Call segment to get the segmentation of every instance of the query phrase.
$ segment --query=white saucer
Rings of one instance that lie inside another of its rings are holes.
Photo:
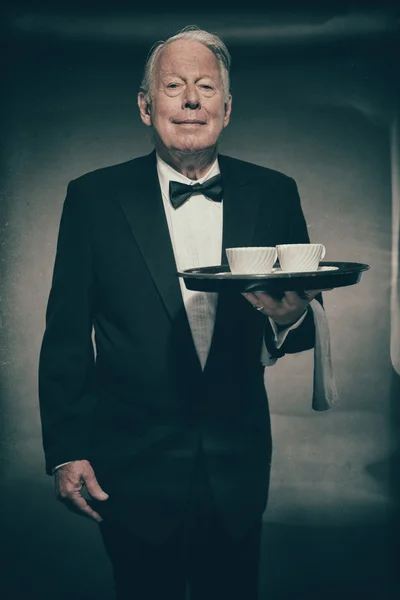
[[[329,271],[338,270],[338,267],[334,266],[321,266],[315,271],[282,271],[281,268],[273,268],[271,272],[271,273],[275,275],[284,274],[289,275],[287,274],[294,273],[298,274],[301,273],[307,273],[309,274],[323,272]]]

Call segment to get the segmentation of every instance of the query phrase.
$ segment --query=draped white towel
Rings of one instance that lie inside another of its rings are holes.
[[[310,307],[313,311],[315,327],[314,369],[312,408],[317,411],[324,411],[330,409],[338,401],[338,394],[333,371],[331,352],[330,334],[327,316],[325,311],[319,302],[315,299],[310,302]]]
[[[331,353],[330,334],[327,316],[325,310],[318,301],[314,299],[309,305],[313,312],[315,327],[314,366],[313,373],[313,387],[312,408],[316,411],[324,411],[328,410],[334,406],[338,399],[338,394],[334,376]],[[278,358],[269,357],[267,361],[264,354],[262,362],[264,366],[271,367],[277,362]]]

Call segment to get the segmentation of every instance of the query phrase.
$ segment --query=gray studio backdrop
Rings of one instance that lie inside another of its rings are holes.
[[[300,594],[313,598],[390,598],[392,591],[390,537],[397,494],[391,481],[392,458],[396,453],[396,413],[392,410],[399,379],[389,351],[394,349],[393,250],[395,192],[398,163],[392,158],[396,147],[394,132],[394,74],[384,30],[360,37],[342,39],[323,32],[310,41],[300,36],[285,45],[270,24],[260,31],[261,18],[235,29],[204,16],[193,22],[224,35],[233,55],[233,116],[221,143],[221,152],[285,172],[297,181],[311,239],[327,246],[326,260],[364,262],[371,266],[358,285],[325,293],[325,303],[330,325],[333,359],[340,404],[327,414],[311,411],[313,351],[286,357],[265,373],[272,415],[274,450],[270,503],[266,512],[262,562],[262,598],[281,600]],[[68,181],[90,170],[127,160],[152,150],[148,132],[139,119],[135,98],[150,43],[189,23],[187,19],[170,20],[153,31],[150,18],[129,29],[124,19],[110,23],[86,15],[64,18],[13,19],[9,25],[13,55],[8,72],[2,160],[1,287],[2,380],[1,387],[2,548],[5,552],[4,598],[105,599],[111,595],[111,572],[94,523],[71,514],[53,499],[52,480],[44,474],[37,392],[37,368],[60,215]]]

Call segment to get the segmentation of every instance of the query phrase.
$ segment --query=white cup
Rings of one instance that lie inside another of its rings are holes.
[[[230,269],[232,274],[250,275],[266,274],[271,272],[277,257],[277,251],[276,247],[241,247],[237,248],[230,248],[226,249],[227,257]]]
[[[290,244],[276,245],[277,253],[280,265],[282,271],[291,272],[306,272],[318,270],[319,262],[324,258],[326,251],[325,247],[321,244],[316,243],[312,244]]]

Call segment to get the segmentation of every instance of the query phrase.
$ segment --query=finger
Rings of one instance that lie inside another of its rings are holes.
[[[280,305],[281,301],[272,296],[271,295],[264,292],[255,292],[254,295],[259,303],[269,307],[274,308]]]
[[[109,499],[109,495],[102,489],[93,472],[93,474],[86,475],[82,476],[84,482],[87,490],[90,495],[97,500],[102,501]]]
[[[308,290],[304,292],[308,298],[313,299],[319,294],[323,292],[330,291],[334,288],[326,288],[324,289],[312,290]]]
[[[307,304],[311,302],[320,292],[325,290],[307,290],[303,291],[289,291],[285,292],[285,298],[287,301],[289,306],[300,306],[299,299]]]
[[[254,305],[257,301],[257,298],[254,293],[250,293],[246,292],[247,293],[242,293],[242,294],[250,303]]]
[[[308,300],[309,298],[308,293],[305,291],[298,291],[297,293],[300,299],[301,298],[303,300]]]
[[[302,306],[306,306],[310,299],[307,291],[302,293],[295,291],[286,291],[285,294],[284,301],[288,306],[293,307],[299,308]]]
[[[310,303],[320,292],[317,290],[313,290],[311,291],[306,291],[304,292],[306,296]]]
[[[280,301],[276,301],[271,297],[266,294],[256,292],[256,293],[247,294],[247,298],[248,300],[256,310],[265,316],[273,316],[277,310],[281,307]]]
[[[242,294],[254,308],[258,308],[262,306],[262,304],[258,298],[257,298],[256,294],[252,293],[242,293]]]
[[[79,495],[74,496],[63,499],[63,503],[67,506],[68,509],[83,516],[87,517],[99,523],[103,521],[102,517],[98,513],[92,509],[83,497]]]
[[[258,306],[262,304],[266,306],[270,307],[274,309],[280,306],[282,298],[283,298],[284,294],[282,293],[276,296],[269,293],[263,292],[255,292],[251,293],[247,292],[248,293],[242,293],[243,296],[248,299],[251,304]]]

